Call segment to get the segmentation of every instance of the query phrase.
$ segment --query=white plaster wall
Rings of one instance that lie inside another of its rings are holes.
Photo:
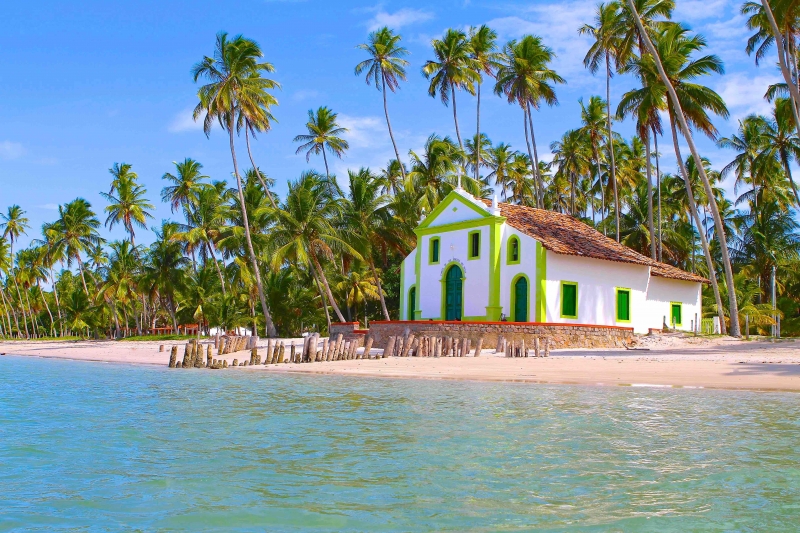
[[[676,329],[690,331],[696,314],[698,318],[702,318],[702,303],[701,284],[679,280],[653,276],[650,281],[650,285],[647,294],[647,304],[645,310],[646,320],[652,328],[660,329],[666,316],[667,324],[671,327],[670,321],[671,315],[671,302],[682,302],[682,325]]]
[[[649,268],[641,265],[622,263],[558,254],[548,251],[546,265],[546,299],[547,321],[554,323],[567,323],[630,326],[637,332],[647,333],[648,326],[649,315],[646,299],[649,277]],[[578,282],[578,319],[561,318],[561,281]],[[616,321],[616,287],[631,289],[631,323],[618,323]]]
[[[513,312],[511,305],[512,282],[518,274],[523,273],[527,275],[529,283],[528,312],[528,321],[535,322],[536,268],[536,240],[520,232],[507,224],[503,224],[501,231],[502,236],[501,240],[500,295],[500,304],[508,320],[513,320]],[[519,237],[520,246],[520,264],[508,265],[508,240],[513,236]]]
[[[476,228],[452,231],[431,235],[425,235],[418,240],[418,253],[421,253],[421,265],[418,289],[420,296],[420,307],[423,319],[441,318],[442,281],[445,266],[453,260],[460,262],[465,277],[463,297],[463,316],[484,316],[489,302],[489,225]],[[481,251],[479,259],[467,260],[468,246],[468,236],[471,231],[481,231]],[[430,238],[440,237],[440,260],[438,264],[428,265]],[[462,205],[459,209],[470,209]]]
[[[399,320],[407,320],[409,317],[408,313],[410,305],[408,298],[411,287],[416,283],[415,264],[417,250],[415,249],[403,260],[402,267],[401,289],[403,292],[403,296],[401,299],[401,307],[399,315]]]

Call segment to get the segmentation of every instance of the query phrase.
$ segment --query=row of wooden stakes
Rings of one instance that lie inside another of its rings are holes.
[[[529,357],[530,351],[533,348],[534,357],[549,357],[551,346],[551,340],[545,337],[542,341],[536,336],[526,344],[526,340],[524,338],[517,340],[508,340],[502,337],[498,337],[498,344],[496,350],[497,353],[504,353],[506,357]]]

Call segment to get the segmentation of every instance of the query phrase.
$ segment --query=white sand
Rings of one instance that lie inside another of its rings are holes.
[[[800,343],[790,340],[775,342],[666,336],[654,338],[641,338],[639,346],[648,347],[650,351],[604,350],[557,350],[548,358],[505,358],[494,355],[492,350],[485,350],[480,358],[391,358],[375,360],[358,360],[303,364],[288,364],[239,368],[235,370],[332,374],[400,378],[453,379],[606,385],[692,387],[761,390],[800,391]],[[0,353],[118,363],[168,365],[170,346],[179,345],[179,360],[183,355],[183,342],[70,341],[66,342],[49,341],[33,342],[0,342]],[[229,361],[249,359],[249,352],[243,351],[223,357]],[[159,344],[165,344],[165,352],[158,352]],[[262,339],[258,346],[266,348],[266,341]],[[302,344],[302,339],[293,339],[297,345]]]

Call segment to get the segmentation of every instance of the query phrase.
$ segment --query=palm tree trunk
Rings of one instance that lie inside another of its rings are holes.
[[[781,153],[781,160],[790,183],[798,206],[800,206],[800,197],[791,172],[789,164],[788,157],[784,150],[782,148]]]
[[[112,300],[112,307],[115,327],[116,331],[114,337],[119,339],[120,335],[120,327],[116,302],[116,300]]]
[[[653,130],[654,145],[656,165],[656,178],[657,200],[657,228],[658,248],[657,253],[658,261],[663,261],[663,247],[662,224],[662,208],[661,185],[660,165],[657,139],[658,135],[654,128]]]
[[[479,180],[479,171],[481,160],[481,142],[480,119],[481,88],[482,82],[482,76],[478,83],[477,90],[477,121],[476,144],[475,181]]]
[[[84,269],[83,263],[80,257],[80,255],[77,255],[77,260],[79,265],[79,269],[83,286],[85,294],[88,296],[89,295],[87,285],[85,280]]]
[[[320,264],[319,263],[315,253],[312,250],[310,254],[312,260],[312,264],[317,271],[320,277],[328,298],[340,322],[345,322],[345,320],[340,309],[334,299],[328,281]]]
[[[328,181],[328,185],[330,186],[330,176],[326,153],[323,146],[322,152],[323,156],[324,163],[326,170],[326,177]]]
[[[220,268],[210,243],[207,238],[206,244],[208,251],[211,257],[211,261],[213,262],[215,266],[221,283],[221,287],[223,296],[226,296],[226,292],[224,279]]]
[[[8,303],[1,285],[0,288],[0,298],[2,298],[4,312],[7,324],[8,324],[8,336],[11,336],[12,326],[10,318],[9,311],[10,306]],[[17,327],[18,331],[20,329]],[[16,321],[16,316],[15,319]]]
[[[246,144],[249,158],[252,166],[261,184],[264,189],[273,208],[276,209],[277,207],[273,197],[267,185],[254,161],[251,150],[250,146],[248,130],[249,130],[249,127],[245,127],[245,132]]]
[[[311,264],[311,272],[321,299],[325,313],[328,331],[329,336],[330,335],[331,325],[331,321],[330,314],[328,308],[328,304],[326,296],[322,288],[317,274],[313,264]]]
[[[536,143],[531,111],[530,110],[530,106],[527,106],[528,124],[530,129],[531,141],[533,152],[536,179],[538,183],[538,188],[537,207],[543,208],[544,186],[539,169],[538,151]]]
[[[735,337],[741,336],[735,286],[725,230],[713,192],[711,185],[694,142],[692,134],[685,117],[675,90],[664,69],[663,65],[651,40],[644,29],[635,6],[632,0],[627,0],[628,6],[634,16],[639,31],[654,59],[662,81],[665,85],[682,133],[688,144],[707,193],[720,245],[729,297],[730,334]],[[776,29],[771,12],[767,4],[768,16],[772,25]],[[789,82],[790,90],[793,86],[796,94],[798,88]],[[767,5],[766,0],[761,1]]]
[[[58,294],[56,285],[56,281],[51,267],[49,270],[57,309],[57,313],[59,318],[59,331],[62,336],[64,335],[63,326],[63,320],[60,306],[60,302]]]
[[[374,261],[370,260],[370,267],[378,288],[379,296],[380,301],[383,314],[386,321],[390,321],[389,313],[388,312],[385,301],[380,278],[378,275],[374,265]]]
[[[50,330],[53,337],[54,335],[54,321],[53,316],[49,307],[49,305],[45,297],[44,292],[41,287],[39,280],[37,278],[37,288],[38,286],[43,301],[48,314],[51,321],[51,326]]]
[[[34,338],[38,338],[37,323],[31,306],[28,291],[27,289],[25,292],[29,315],[31,320],[32,328],[32,335]]]
[[[173,323],[173,331],[175,335],[179,335],[179,329],[177,323],[176,316],[176,312],[174,302],[172,296],[168,296],[168,305],[165,306],[170,314],[171,319]]]
[[[613,141],[612,118],[610,104],[610,80],[611,76],[610,69],[610,60],[607,52],[605,55],[606,63],[607,120],[608,126],[608,145],[611,167],[611,173],[610,178],[612,183],[615,211],[615,240],[620,243],[620,211],[618,189],[616,177],[615,155]]]
[[[22,312],[24,329],[25,327],[26,338],[30,338],[30,334],[27,323],[27,319],[24,305],[19,288],[18,281],[17,283],[16,277],[13,277],[16,290],[18,297],[19,306]]]
[[[461,151],[464,152],[464,148],[458,124],[457,115],[456,96],[454,87],[451,83],[451,95],[453,106],[453,115],[457,137]]]
[[[406,178],[404,166],[400,158],[399,153],[394,137],[389,117],[388,110],[386,94],[386,88],[385,77],[383,73],[381,73],[382,86],[383,100],[383,105],[388,129],[391,141],[393,145],[394,150],[400,169],[401,174],[404,182]]]
[[[605,192],[602,180],[601,168],[599,154],[595,141],[593,139],[592,144],[592,148],[593,156],[595,160],[597,181],[601,194],[601,224],[603,224],[603,234],[607,236],[606,224],[604,223],[605,219],[605,208],[606,204],[605,199]]]
[[[532,175],[531,175],[534,185],[535,204],[538,208],[538,199],[539,195],[538,190],[537,169],[534,162],[533,152],[532,151],[530,141],[528,123],[528,115],[526,107],[523,107],[524,124],[525,138],[531,164]]]
[[[680,171],[685,184],[690,211],[692,219],[699,229],[702,225],[694,198],[694,194],[689,176],[684,164],[679,146],[677,133],[674,119],[671,115],[670,120],[672,132],[674,149],[678,162]],[[724,311],[722,303],[715,269],[708,242],[705,233],[702,229],[699,233],[704,254],[709,272],[709,276],[714,294],[720,320],[721,333],[725,335],[726,329]]]
[[[267,337],[274,337],[276,333],[264,294],[262,282],[257,260],[252,243],[249,224],[243,192],[241,179],[238,168],[238,163],[236,158],[234,142],[234,131],[233,114],[231,114],[228,123],[230,147],[233,163],[235,176],[237,183],[238,197],[242,213],[245,235],[252,268],[253,268],[263,312],[265,317],[265,331]]]
[[[656,243],[654,225],[652,180],[652,169],[650,143],[650,131],[649,127],[645,127],[644,132],[646,152],[646,168],[647,190],[648,214],[648,226],[650,241],[651,257],[654,261],[657,257],[656,252]]]

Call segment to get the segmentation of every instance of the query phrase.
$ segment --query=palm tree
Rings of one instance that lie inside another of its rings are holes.
[[[13,205],[7,208],[7,214],[0,213],[0,228],[3,232],[2,236],[9,241],[10,247],[10,257],[14,257],[13,247],[15,242],[19,239],[20,235],[24,235],[29,227],[29,219],[25,216],[25,211],[18,205]],[[20,304],[23,314],[23,322],[26,332],[26,337],[31,336],[28,332],[27,321],[25,314],[18,282],[16,276],[12,276]]]
[[[309,161],[312,154],[317,155],[322,154],[326,170],[326,176],[330,181],[330,174],[326,151],[341,159],[350,144],[340,136],[349,130],[340,126],[337,121],[338,114],[327,107],[321,106],[314,113],[313,109],[308,111],[309,120],[306,126],[309,134],[297,135],[293,141],[304,143],[296,149],[296,154],[306,151],[306,160]]]
[[[421,154],[410,151],[411,166],[407,186],[419,192],[421,196],[419,200],[420,207],[428,212],[432,211],[445,195],[452,190],[448,177],[455,175],[462,160],[462,153],[454,142],[448,137],[441,138],[433,133],[427,140]]]
[[[316,173],[306,171],[297,182],[289,184],[289,191],[283,206],[272,213],[276,223],[271,235],[274,249],[272,260],[272,266],[275,271],[287,260],[292,261],[299,266],[307,267],[315,280],[321,282],[329,302],[341,323],[345,320],[332,294],[328,280],[320,260],[325,259],[333,259],[335,250],[345,252],[357,259],[363,259],[358,251],[353,248],[331,221],[340,215],[341,209],[339,202],[328,194],[324,179]]]
[[[763,156],[774,158],[780,162],[789,181],[798,207],[800,207],[800,197],[791,172],[790,163],[792,159],[797,160],[800,155],[800,140],[794,127],[794,119],[791,109],[791,100],[784,98],[777,98],[774,102],[772,118],[767,124],[763,134],[766,146]]]
[[[519,42],[512,40],[504,48],[502,61],[497,70],[495,92],[499,95],[504,93],[509,103],[517,103],[523,110],[526,141],[530,138],[528,149],[532,167],[532,174],[536,182],[536,206],[542,207],[543,184],[538,172],[538,155],[530,108],[534,107],[538,109],[542,101],[551,106],[559,104],[552,84],[565,83],[565,80],[548,66],[555,57],[554,51],[543,44],[540,37],[527,35]]]
[[[0,273],[6,276],[7,281],[12,268],[12,257],[9,242],[4,238],[0,238]],[[9,308],[14,318],[16,326],[17,333],[22,334],[20,329],[16,311],[9,301],[13,298],[9,295],[8,299],[6,298],[2,280],[0,280],[0,296],[2,300],[6,318],[8,325],[7,334],[11,336],[12,327],[9,312]]]
[[[370,33],[368,43],[360,44],[356,47],[365,51],[370,55],[370,59],[365,60],[356,65],[355,71],[356,76],[366,71],[366,84],[374,82],[376,89],[383,93],[383,104],[387,125],[397,161],[401,161],[390,123],[387,104],[386,93],[387,89],[394,92],[399,88],[399,81],[405,81],[406,77],[405,68],[409,62],[403,58],[408,55],[408,49],[398,45],[402,37],[386,27]],[[400,171],[405,181],[405,170],[400,164]]]
[[[163,223],[160,231],[156,231],[157,240],[150,248],[144,270],[143,283],[152,298],[159,298],[171,317],[174,332],[178,334],[178,326],[176,316],[178,310],[177,293],[186,286],[186,274],[184,269],[188,264],[188,260],[182,253],[179,242],[174,239],[175,227],[168,223]]]
[[[620,20],[620,6],[616,1],[608,4],[600,3],[597,7],[594,26],[586,24],[579,29],[579,34],[590,34],[595,40],[584,58],[584,65],[595,75],[601,63],[604,63],[606,78],[606,93],[607,147],[610,163],[610,179],[613,188],[615,212],[616,239],[619,243],[620,221],[620,209],[616,171],[616,165],[613,147],[612,115],[610,105],[610,81],[612,76],[611,59],[615,60],[615,67],[619,67],[618,51],[621,43]]]
[[[217,35],[214,57],[205,57],[192,68],[194,81],[204,78],[210,82],[201,87],[198,92],[199,102],[194,111],[195,119],[205,112],[204,131],[209,137],[213,121],[217,120],[221,127],[229,132],[229,142],[241,211],[244,218],[244,230],[252,269],[254,273],[265,321],[266,336],[275,336],[276,332],[264,293],[258,263],[253,246],[244,198],[241,177],[238,167],[234,143],[234,133],[236,113],[247,100],[256,100],[258,93],[265,93],[265,87],[270,85],[257,75],[264,71],[269,72],[271,65],[259,61],[263,55],[258,44],[239,35],[230,40],[224,31]]]
[[[660,78],[666,89],[672,109],[673,114],[677,119],[681,132],[686,140],[696,164],[702,181],[707,192],[721,250],[729,295],[729,314],[731,321],[731,336],[740,337],[739,318],[733,274],[727,243],[727,238],[716,202],[711,200],[713,193],[711,186],[695,144],[686,116],[673,84],[666,72],[657,50],[645,29],[641,18],[640,18],[633,0],[627,0],[627,4],[638,29],[640,37],[644,42],[648,51],[652,56]]]
[[[476,85],[477,94],[476,123],[476,137],[481,139],[480,120],[481,87],[484,75],[493,76],[500,56],[497,52],[497,33],[486,25],[482,25],[478,27],[470,27],[469,34],[472,61],[478,77]],[[482,146],[478,143],[474,159],[475,171],[475,179],[479,179],[479,169],[482,164],[481,158]]]
[[[591,169],[592,152],[587,143],[585,133],[582,129],[574,129],[566,132],[559,141],[551,143],[550,148],[554,156],[553,162],[557,167],[556,173],[568,178],[570,185],[570,214],[576,217],[576,201],[577,181],[579,177],[589,174]]]
[[[143,196],[147,193],[145,187],[136,182],[136,175],[132,174],[124,179],[114,180],[111,190],[116,191],[116,195],[104,193],[100,193],[110,204],[104,209],[108,214],[105,224],[111,230],[116,223],[121,223],[129,234],[131,244],[135,247],[135,234],[134,225],[146,229],[146,220],[153,217],[148,210],[155,207]]]
[[[208,176],[202,174],[203,165],[197,161],[190,158],[186,158],[181,162],[173,162],[177,171],[174,175],[168,172],[163,174],[162,179],[172,183],[161,190],[161,197],[162,201],[169,203],[172,212],[180,208],[186,209],[186,207],[196,202],[198,192],[207,184],[203,181],[208,179]]]
[[[441,40],[435,39],[431,42],[435,59],[427,61],[423,67],[422,72],[426,79],[431,79],[427,93],[432,97],[437,97],[437,92],[445,107],[452,100],[453,116],[458,142],[462,152],[464,148],[457,120],[456,89],[463,89],[471,94],[475,94],[475,84],[480,82],[480,76],[477,71],[478,65],[472,57],[473,53],[470,40],[464,32],[460,30],[448,29]]]
[[[96,229],[101,225],[91,208],[91,204],[82,198],[77,198],[71,202],[59,207],[59,218],[52,226],[54,238],[53,246],[63,250],[68,266],[72,265],[73,260],[77,261],[85,294],[89,295],[85,277],[83,261],[81,257],[81,253],[89,253],[92,248],[100,245],[103,241]]]
[[[599,153],[598,146],[604,137],[604,131],[606,131],[607,118],[604,112],[605,102],[598,96],[592,96],[587,107],[580,98],[582,127],[580,130],[581,134],[587,139],[592,151],[597,181],[601,194],[601,221],[605,216],[605,187],[603,183],[602,176],[601,161]],[[618,213],[620,209],[619,205],[615,205],[615,209]],[[603,223],[603,232],[606,233],[606,225]],[[619,241],[619,233],[615,237]]]

